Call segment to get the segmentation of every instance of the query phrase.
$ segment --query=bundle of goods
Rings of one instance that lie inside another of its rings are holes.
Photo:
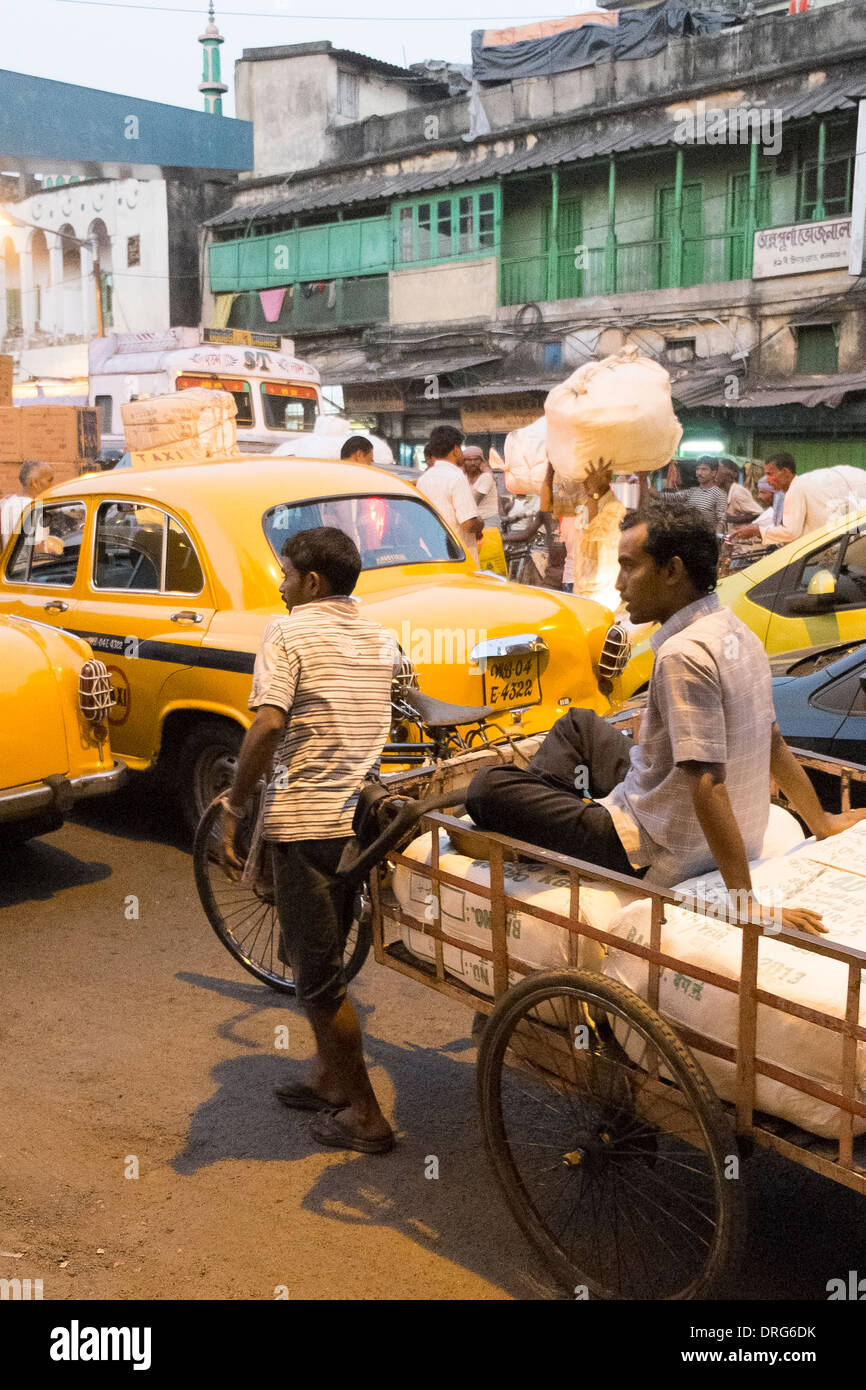
[[[505,482],[510,493],[517,495],[527,495],[540,494],[546,479],[548,464],[546,445],[546,422],[543,416],[528,425],[512,431],[506,437],[504,446],[505,464]]]
[[[616,354],[581,366],[568,379],[548,393],[544,418],[509,434],[505,440],[506,485],[512,493],[541,492],[547,482],[546,508],[558,516],[573,515],[584,500],[582,480],[603,459],[616,475],[650,472],[666,464],[676,452],[683,430],[674,413],[668,372],[655,361],[631,346]]]
[[[196,387],[154,398],[125,403],[121,407],[126,440],[134,465],[165,462],[204,462],[211,459],[238,455],[236,436],[237,407],[233,396],[228,392]]]
[[[611,465],[614,473],[650,472],[666,464],[679,446],[683,430],[673,411],[669,374],[655,361],[639,353],[635,347],[627,347],[615,355],[582,365],[563,383],[552,390],[546,399],[547,453],[555,472],[570,480],[580,480],[603,459]]]
[[[760,891],[775,890],[787,907],[819,905],[831,941],[866,951],[866,878],[861,870],[866,850],[866,822],[823,842],[803,841],[799,824],[788,812],[773,806],[760,860],[752,865],[753,885]],[[439,916],[430,878],[423,872],[431,857],[430,834],[419,837],[404,853],[419,864],[417,870],[398,865],[392,887],[405,914],[419,921],[435,921],[446,934],[469,948],[443,946],[445,970],[483,994],[493,995],[490,963],[470,950],[474,944],[490,948],[490,900],[472,892],[472,883],[489,885],[489,864],[464,854],[440,831],[440,867],[466,886],[441,885]],[[551,969],[571,964],[602,971],[647,997],[647,962],[533,917],[533,906],[569,917],[570,876],[543,863],[505,864],[505,891],[526,906],[507,910],[509,953],[533,969]],[[721,876],[716,873],[678,885],[677,894],[686,904],[691,896],[703,907],[699,913],[680,905],[666,908],[660,950],[681,960],[736,981],[739,977],[742,931],[723,919]],[[846,1010],[847,965],[785,943],[768,933],[759,942],[758,986],[805,1007],[843,1019]],[[827,1029],[762,1005],[757,1014],[757,1054],[762,1060],[793,1071],[834,1091],[841,1088],[842,1039]],[[725,1044],[737,1043],[738,995],[669,969],[660,978],[660,1012],[669,1019]],[[581,885],[580,915],[590,926],[630,941],[649,945],[651,902],[636,888]],[[757,1076],[756,1107],[822,1137],[839,1137],[840,1110],[762,1075]],[[721,1099],[735,1098],[735,1064],[693,1049]],[[434,940],[421,931],[403,924],[401,938],[410,953],[422,960],[434,959]],[[857,1098],[866,1103],[866,1045],[857,1047]],[[718,916],[706,915],[715,890],[720,896]],[[854,1134],[866,1133],[866,1121],[854,1116]],[[860,1024],[866,1025],[866,989],[861,996]]]

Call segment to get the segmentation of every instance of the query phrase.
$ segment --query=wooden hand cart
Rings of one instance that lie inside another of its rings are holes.
[[[705,1297],[737,1259],[744,1233],[742,1160],[755,1143],[866,1195],[866,1136],[854,1141],[854,1118],[866,1119],[856,1080],[856,1046],[866,1043],[866,1029],[859,1023],[864,952],[774,926],[773,937],[848,968],[843,1018],[801,1006],[758,985],[760,925],[744,924],[740,980],[730,979],[661,951],[665,908],[676,901],[672,894],[638,886],[652,904],[649,946],[593,928],[581,913],[581,893],[587,886],[636,888],[634,880],[510,838],[473,829],[441,810],[423,816],[414,833],[432,832],[430,866],[393,851],[370,874],[373,948],[377,962],[461,1002],[487,1018],[480,1040],[477,1087],[485,1148],[515,1220],[564,1288],[579,1297],[626,1299],[691,1299]],[[800,1018],[839,1037],[841,1081],[836,1091],[755,1056],[758,1005]],[[665,1019],[659,1009],[660,977],[667,969],[738,995],[737,1042],[722,1043]],[[839,1140],[825,1141],[755,1110],[757,1077],[767,1076],[839,1110]],[[509,933],[509,916],[518,909],[569,933],[569,966],[539,973],[521,963]],[[571,886],[568,916],[514,898],[505,890],[505,864],[514,860],[539,862],[567,873]],[[487,948],[458,939],[441,930],[441,894],[450,887],[489,900],[490,940]],[[581,938],[647,962],[648,986],[645,1000],[619,982],[577,966]],[[457,838],[461,852],[490,862],[490,887],[454,876],[440,865],[438,830]],[[400,905],[389,884],[396,864],[430,879],[432,899],[414,916]],[[492,998],[446,972],[446,945],[488,961]],[[692,1050],[723,1058],[736,1066],[736,1103],[720,1102]],[[438,787],[451,786],[457,808],[470,776],[490,753],[455,759],[440,768]],[[429,964],[409,954],[400,937],[407,926],[433,940]],[[413,795],[412,773],[394,774],[394,790]],[[866,772],[837,763],[844,789]]]

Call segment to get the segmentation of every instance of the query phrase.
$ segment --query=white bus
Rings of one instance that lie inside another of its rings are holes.
[[[321,409],[320,374],[308,363],[294,356],[293,340],[271,335],[228,329],[224,330],[177,327],[160,333],[114,333],[91,341],[89,352],[89,403],[101,411],[102,449],[125,449],[120,405],[131,400],[159,396],[193,386],[230,391],[237,405],[237,440],[242,452],[270,452],[284,441],[313,431]]]

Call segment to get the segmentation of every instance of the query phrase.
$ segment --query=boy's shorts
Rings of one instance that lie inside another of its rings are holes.
[[[347,899],[352,890],[336,877],[336,870],[344,848],[351,836],[323,840],[270,841],[274,870],[275,897],[280,929],[279,958],[292,969],[298,1001],[303,1004],[338,1007],[347,994],[343,961],[350,920],[351,902]]]

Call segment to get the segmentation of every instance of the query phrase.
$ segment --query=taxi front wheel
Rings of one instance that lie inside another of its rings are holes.
[[[184,819],[191,831],[195,832],[204,813],[213,801],[230,787],[234,778],[239,750],[243,739],[243,730],[229,721],[216,718],[206,718],[201,720],[182,744],[176,770],[180,804]]]

